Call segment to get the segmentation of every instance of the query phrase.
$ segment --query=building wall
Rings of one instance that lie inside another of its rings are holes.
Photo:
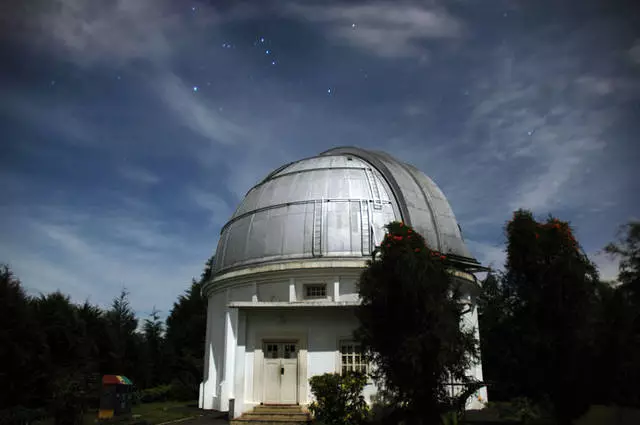
[[[272,310],[255,309],[246,311],[247,335],[243,376],[244,388],[243,412],[262,401],[264,384],[261,372],[263,357],[263,340],[294,339],[299,343],[298,366],[298,383],[299,403],[304,404],[310,402],[312,398],[308,380],[313,376],[340,371],[340,359],[338,353],[340,340],[353,340],[353,332],[358,325],[353,308],[337,307],[312,307],[310,308],[295,308]],[[237,397],[235,406],[240,407]]]
[[[226,311],[227,299],[225,292],[219,292],[211,295],[208,302],[207,321],[208,319],[205,344],[205,363],[204,378],[200,400],[200,407],[206,409],[215,409],[219,407],[220,387],[221,382],[224,358],[224,320]]]
[[[304,285],[308,283],[325,283],[327,287],[327,298],[323,301],[357,301],[357,279],[360,269],[341,272],[337,270],[295,270],[278,274],[252,275],[228,288],[220,287],[209,295],[204,382],[201,388],[200,405],[203,409],[229,410],[229,399],[235,399],[234,416],[250,409],[261,401],[263,388],[262,372],[263,362],[262,343],[263,339],[297,339],[299,344],[298,371],[298,392],[301,405],[310,402],[312,398],[308,381],[314,375],[340,371],[339,343],[341,339],[353,339],[352,335],[358,324],[352,307],[323,306],[305,307],[266,308],[262,306],[236,309],[227,307],[232,302],[269,302],[278,301],[304,303]],[[468,404],[467,408],[480,408],[486,400],[486,389],[482,388]],[[464,319],[462,325],[474,328],[477,335],[477,310],[473,309]],[[468,371],[477,379],[482,379],[482,369],[479,363]],[[364,394],[369,402],[375,393],[375,387],[371,382],[365,389]]]

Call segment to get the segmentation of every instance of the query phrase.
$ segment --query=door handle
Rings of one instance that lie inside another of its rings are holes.
[[[281,375],[284,375],[284,367],[281,367]]]

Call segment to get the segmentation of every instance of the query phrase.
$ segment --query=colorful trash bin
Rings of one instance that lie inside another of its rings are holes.
[[[134,387],[132,381],[126,377],[121,375],[104,375],[102,379],[102,388],[100,400],[100,407],[98,415],[98,419],[106,419],[131,413],[131,409],[133,398]]]

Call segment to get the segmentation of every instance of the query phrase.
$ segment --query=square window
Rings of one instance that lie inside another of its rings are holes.
[[[364,373],[368,373],[368,364],[365,362],[360,345],[358,343],[350,341],[344,341],[340,343],[341,366],[341,370],[343,374],[350,371],[356,371]]]
[[[327,291],[326,284],[313,284],[309,285],[305,285],[305,299],[321,299],[327,297]]]

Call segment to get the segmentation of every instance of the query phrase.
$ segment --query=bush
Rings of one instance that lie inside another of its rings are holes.
[[[83,416],[87,408],[87,392],[86,383],[82,376],[78,375],[71,375],[69,376],[61,377],[54,382],[53,391],[50,402],[50,409],[56,425],[82,425]]]
[[[198,388],[194,388],[194,386],[177,379],[173,379],[171,383],[171,389],[169,393],[169,397],[171,400],[182,401],[189,401],[194,400],[198,398]]]
[[[366,375],[360,373],[350,372],[345,375],[333,374],[327,374],[315,376],[310,379],[311,390],[316,400],[308,407],[316,419],[326,425],[360,425],[368,418],[369,409],[362,393],[367,381]]]
[[[517,421],[525,423],[539,419],[543,416],[541,406],[534,404],[530,399],[523,397],[518,397],[506,402],[489,402],[487,408],[491,409],[496,411],[501,419]]]
[[[42,408],[36,409],[27,408],[22,406],[17,406],[11,408],[0,410],[0,425],[25,425],[46,418],[47,414],[46,410]]]
[[[169,399],[172,388],[172,385],[161,385],[156,387],[150,388],[140,391],[139,398],[142,403],[148,403],[152,402],[165,401]]]

